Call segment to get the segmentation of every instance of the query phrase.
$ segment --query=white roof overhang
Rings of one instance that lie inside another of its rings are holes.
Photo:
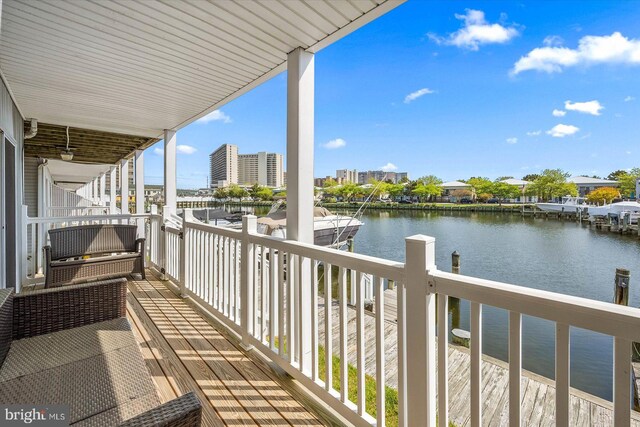
[[[4,0],[1,4],[0,70],[23,116],[46,123],[157,138],[162,136],[163,129],[178,129],[200,118],[286,69],[286,54],[299,47],[316,52],[401,4],[404,0],[258,1],[238,1],[154,0],[144,1]]]

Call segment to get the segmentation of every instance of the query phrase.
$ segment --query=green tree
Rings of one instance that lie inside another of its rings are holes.
[[[629,173],[625,170],[617,170],[612,172],[606,177],[607,180],[611,180],[618,181],[623,177]]]
[[[240,200],[248,195],[248,192],[243,188],[236,184],[231,184],[227,189],[228,196],[232,198],[232,199],[236,199]]]
[[[412,195],[417,196],[422,203],[428,200],[432,197],[441,195],[442,189],[437,183],[431,182],[426,184],[423,182],[419,181],[415,187],[412,191]]]
[[[528,174],[524,176],[523,175],[522,180],[532,182],[541,176],[538,174]]]
[[[249,189],[248,191],[250,196],[253,200],[257,200],[258,198],[257,193],[261,188],[261,187],[258,183],[254,183]]]
[[[387,191],[389,195],[392,199],[396,199],[401,196],[403,195],[405,189],[405,185],[401,184],[391,184],[390,186],[389,184]]]
[[[508,179],[512,179],[515,177],[511,176],[501,176],[496,179],[496,181],[503,181]]]
[[[539,199],[548,200],[566,195],[575,196],[579,193],[575,184],[566,182],[570,174],[558,169],[545,169],[535,181],[527,187],[526,192],[527,195],[538,196]]]
[[[226,189],[221,187],[216,189],[213,195],[216,199],[220,200],[225,199],[228,197],[228,193]]]
[[[253,197],[263,201],[268,201],[273,199],[273,191],[271,188],[263,186],[258,187],[260,188],[251,196]]]
[[[497,198],[501,201],[507,199],[511,199],[519,197],[521,193],[521,191],[519,187],[515,185],[505,183],[503,182],[497,181],[493,183],[491,189],[491,193]]]
[[[620,187],[620,191],[623,197],[629,197],[633,194],[635,194],[635,187],[636,179],[640,177],[640,168],[637,167],[630,170],[623,175],[619,176],[618,180]],[[636,199],[638,196],[636,193]]]
[[[467,180],[467,184],[471,185],[476,195],[483,193],[489,194],[493,194],[493,187],[494,183],[486,177],[473,177]]]

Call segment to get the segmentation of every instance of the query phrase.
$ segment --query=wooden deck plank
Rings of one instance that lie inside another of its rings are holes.
[[[224,370],[231,380],[242,383],[243,387],[252,388],[256,391],[250,395],[249,410],[255,410],[254,406],[259,402],[269,405],[278,415],[274,420],[283,421],[287,419],[289,423],[315,425],[322,425],[322,422],[309,412],[260,367],[251,360],[237,347],[228,340],[209,323],[193,310],[182,300],[174,295],[160,281],[149,281],[148,283],[158,295],[164,298],[166,303],[188,323],[180,323],[180,330],[182,334],[187,336],[199,350],[205,353],[206,360],[211,360],[213,355],[216,361],[211,368]]]
[[[181,395],[190,391],[194,391],[203,405],[202,420],[204,425],[216,426],[224,426],[224,423],[211,404],[207,404],[208,398],[188,372],[177,355],[171,348],[162,334],[156,327],[153,321],[131,293],[129,295],[128,302],[135,316],[129,320],[135,322],[138,328],[147,332],[148,336],[147,341],[151,347],[158,349],[162,357],[156,359],[164,372],[168,381],[172,386]]]
[[[137,326],[140,322],[134,310],[128,305],[127,312],[127,316],[130,320],[134,335],[141,348],[144,360],[151,374],[162,403],[165,403],[177,397],[176,389],[173,387],[163,371],[159,361],[162,357],[159,349],[153,346],[146,330],[141,329]]]
[[[160,311],[152,299],[148,298],[138,287],[137,282],[130,282],[129,288],[145,311],[152,319],[172,350],[176,353],[187,370],[221,418],[227,423],[231,422],[240,425],[258,425],[225,387],[223,382],[209,368],[206,364]]]

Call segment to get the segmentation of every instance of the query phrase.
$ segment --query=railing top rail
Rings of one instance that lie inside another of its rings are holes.
[[[634,341],[640,341],[640,309],[568,295],[466,276],[436,270],[428,272],[427,281],[432,281],[435,292],[443,294],[556,322]]]
[[[198,222],[192,222],[186,221],[185,223],[187,228],[190,228],[203,231],[209,232],[231,238],[236,239],[240,239],[242,234],[241,230],[226,228]]]
[[[352,253],[300,242],[263,235],[253,234],[249,234],[249,241],[254,244],[257,244],[295,254],[315,260],[329,263],[333,265],[347,268],[400,282],[404,282],[404,264],[402,263],[360,254]]]
[[[42,224],[51,223],[72,222],[81,221],[118,220],[145,218],[149,217],[149,214],[128,214],[106,215],[84,215],[80,216],[76,215],[72,216],[50,217],[27,217],[27,224]]]

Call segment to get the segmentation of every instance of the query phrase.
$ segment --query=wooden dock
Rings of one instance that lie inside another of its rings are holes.
[[[483,426],[508,426],[508,364],[502,361],[485,355],[483,359]],[[523,369],[522,386],[522,426],[555,426],[555,386],[554,381]],[[450,344],[449,351],[449,404],[451,421],[458,427],[470,425],[470,354],[468,348]],[[582,426],[612,426],[613,403],[573,388],[571,388],[571,425]],[[387,290],[385,294],[385,377],[386,385],[397,389],[398,377],[397,326],[395,320],[395,291]],[[365,318],[365,358],[366,373],[376,378],[375,351],[376,344],[375,317],[369,313]],[[348,360],[351,365],[356,366],[356,310],[350,306],[348,312]],[[337,301],[333,301],[332,315],[333,339],[333,354],[338,353],[340,336],[339,323],[339,309]],[[320,300],[319,313],[319,342],[324,344],[324,301]],[[640,413],[633,411],[631,426],[640,427]]]

